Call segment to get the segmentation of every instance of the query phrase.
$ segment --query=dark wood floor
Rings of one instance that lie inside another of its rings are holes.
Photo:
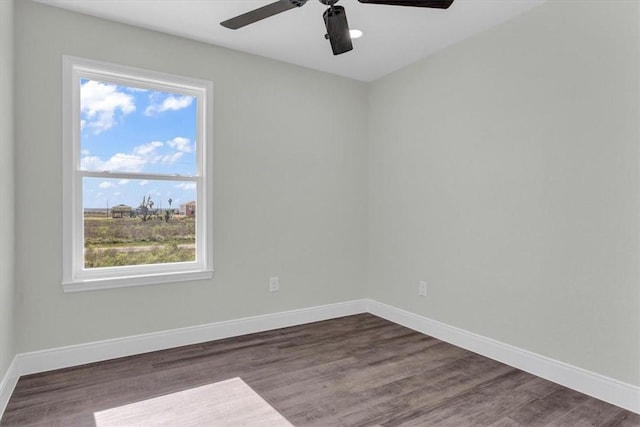
[[[125,358],[21,377],[0,423],[5,426],[94,426],[94,412],[235,377],[241,378],[296,426],[484,426],[501,427],[524,426],[590,426],[623,427],[640,426],[640,416],[502,364],[368,314],[364,314]]]

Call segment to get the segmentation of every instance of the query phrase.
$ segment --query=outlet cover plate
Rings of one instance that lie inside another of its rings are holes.
[[[270,277],[269,282],[269,291],[271,292],[275,292],[279,291],[279,278],[276,276],[272,277]]]
[[[418,295],[421,296],[426,297],[427,295],[427,282],[425,281],[419,281],[418,291]]]

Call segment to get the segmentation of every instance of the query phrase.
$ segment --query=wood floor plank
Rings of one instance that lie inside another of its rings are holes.
[[[502,417],[504,418],[501,418],[497,421],[487,426],[488,427],[524,427],[519,423],[507,417]]]
[[[456,426],[524,427],[533,426],[604,427],[639,427],[640,419],[637,415],[497,362],[368,314],[364,314],[171,349],[22,377],[19,381],[0,422],[1,426],[41,427],[46,426],[95,426],[94,413],[116,407],[192,389],[238,377],[294,425],[327,427]]]
[[[582,425],[591,427],[605,424],[613,420],[624,412],[621,408],[613,406],[601,401],[591,399],[570,412],[550,424],[549,427],[560,427],[570,425]]]
[[[640,426],[640,415],[632,413],[628,411],[624,411],[624,412],[620,414],[610,421],[604,424],[603,427],[636,427]]]
[[[588,401],[589,397],[585,395],[569,389],[562,388],[543,398],[536,399],[528,405],[518,409],[515,413],[509,414],[509,417],[518,422],[527,426],[537,427],[538,426],[546,426],[566,415],[567,413],[572,411],[580,405]]]

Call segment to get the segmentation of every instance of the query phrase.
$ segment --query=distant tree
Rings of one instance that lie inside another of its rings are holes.
[[[171,218],[172,214],[172,212],[171,205],[173,200],[170,197],[168,200],[169,206],[170,208],[166,210],[165,209],[165,213],[164,217],[166,223],[167,222],[168,223]]]
[[[151,195],[147,196],[143,196],[143,199],[138,209],[140,213],[142,221],[145,222],[151,218],[153,205],[154,203],[151,199]]]

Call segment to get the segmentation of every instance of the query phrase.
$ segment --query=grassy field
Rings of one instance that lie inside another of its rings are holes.
[[[144,222],[139,218],[103,218],[86,216],[84,220],[85,258],[85,268],[92,268],[191,261],[195,261],[195,219],[174,216],[167,222],[161,219],[152,219]]]

